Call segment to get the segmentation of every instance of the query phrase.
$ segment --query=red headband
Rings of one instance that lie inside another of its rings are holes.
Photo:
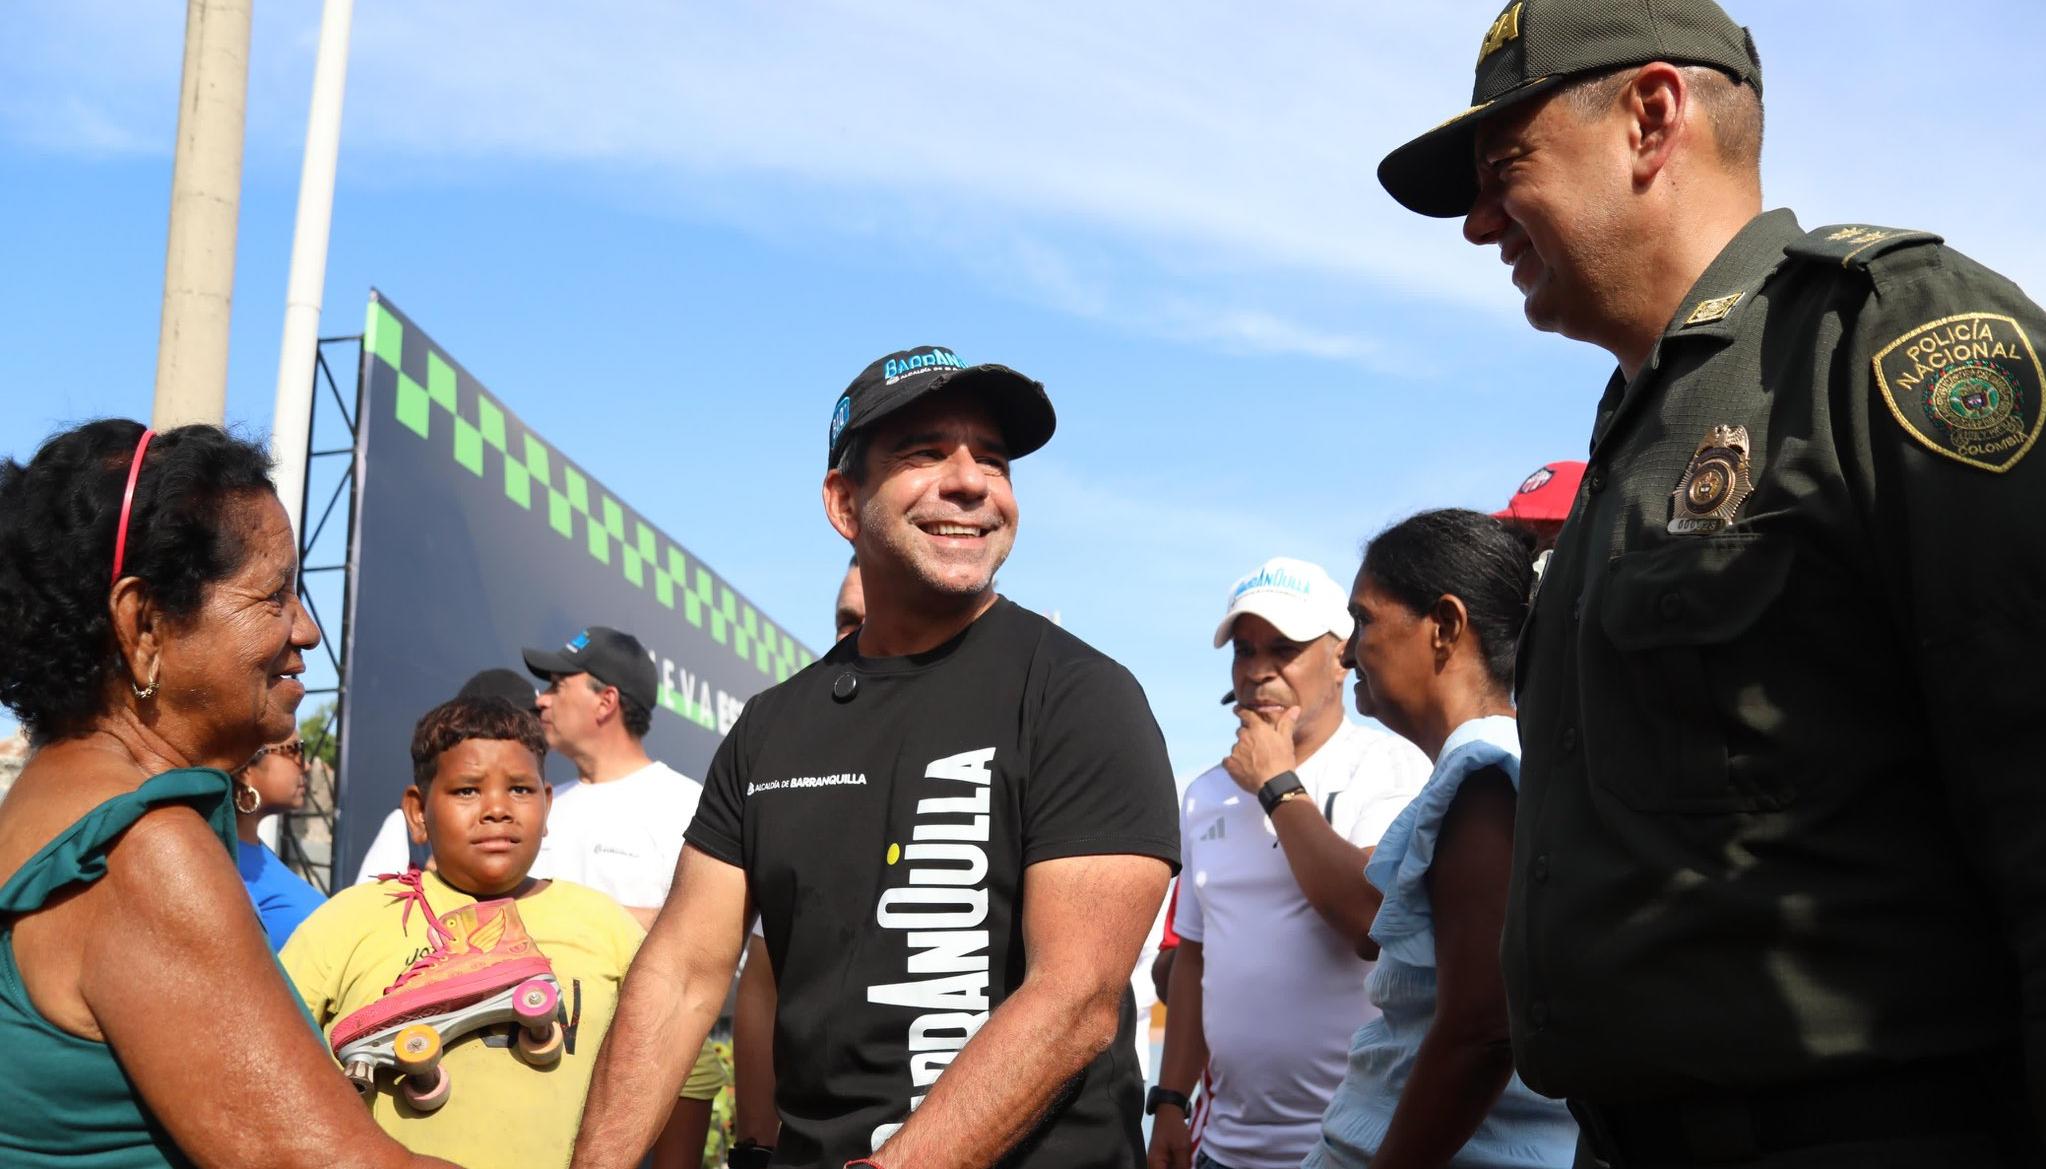
[[[137,482],[144,455],[155,433],[153,429],[145,428],[135,449],[128,475],[118,523],[114,552],[111,584],[117,584],[121,578],[130,516]]]

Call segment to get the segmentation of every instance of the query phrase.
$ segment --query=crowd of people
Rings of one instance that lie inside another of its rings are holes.
[[[1853,225],[1809,231],[1761,202],[1762,71],[1753,39],[1711,0],[1512,0],[1483,35],[1470,108],[1387,155],[1378,177],[1395,200],[1501,252],[1533,326],[1602,347],[1617,360],[1583,460],[1540,467],[1497,514],[1431,508],[1370,536],[1346,587],[1322,565],[1275,556],[1234,583],[1211,640],[1227,657],[1236,742],[1180,790],[1146,697],[1125,667],[994,589],[1020,521],[1018,462],[1051,440],[1057,420],[1043,384],[929,345],[876,359],[834,400],[823,485],[825,519],[853,551],[830,652],[747,703],[700,780],[647,757],[658,679],[638,639],[600,624],[475,679],[416,725],[411,783],[355,885],[322,902],[261,845],[256,823],[300,798],[299,673],[321,634],[298,601],[292,534],[260,448],[214,427],[89,422],[0,467],[0,695],[37,745],[0,814],[0,1163],[32,1167],[697,1166],[723,1074],[708,1042],[731,1002],[739,1106],[731,1165],[890,1169],[1562,1169],[1566,1166],[2040,1166],[2046,1152],[2046,802],[2035,749],[2046,698],[2025,669],[2046,649],[2046,541],[2032,517],[2046,474],[2027,454],[2046,422],[2039,306],[1929,233]],[[1167,1003],[1162,1060],[1146,1077],[1132,974]],[[543,777],[550,751],[578,772],[557,789]],[[1169,945],[1138,970],[1155,927]]]

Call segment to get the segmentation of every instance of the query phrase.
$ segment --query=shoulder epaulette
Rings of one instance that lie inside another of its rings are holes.
[[[1848,268],[1866,268],[1879,256],[1905,247],[1943,243],[1943,237],[1930,232],[1863,225],[1846,224],[1821,227],[1788,244],[1784,250],[1790,257]]]

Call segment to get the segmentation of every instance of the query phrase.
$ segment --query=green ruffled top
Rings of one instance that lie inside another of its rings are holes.
[[[166,772],[94,808],[32,856],[0,890],[0,1052],[4,1052],[5,1073],[0,1075],[0,1165],[18,1169],[158,1169],[191,1165],[152,1116],[107,1044],[79,1038],[51,1025],[30,1002],[14,957],[12,935],[15,917],[38,910],[63,890],[99,880],[106,872],[108,854],[122,833],[153,808],[181,803],[195,808],[217,832],[230,859],[235,853],[236,827],[229,776],[218,770],[193,768]],[[165,1020],[167,1026],[202,1025]]]

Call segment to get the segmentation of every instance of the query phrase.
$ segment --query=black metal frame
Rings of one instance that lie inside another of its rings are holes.
[[[313,374],[313,395],[300,508],[299,575],[297,589],[301,602],[323,631],[322,648],[332,669],[335,685],[308,689],[305,696],[332,695],[334,700],[321,734],[337,746],[335,774],[338,784],[340,729],[348,694],[345,647],[353,586],[356,514],[356,450],[362,402],[361,367],[362,334],[319,338]],[[286,817],[279,839],[280,857],[324,892],[332,893],[339,886],[334,871],[334,834],[337,808],[323,805],[309,787],[306,805]],[[342,572],[340,624],[330,624],[322,616],[306,581],[311,575]],[[354,404],[343,399],[327,355],[329,346],[353,346],[354,358],[348,366],[356,373]],[[336,457],[346,460],[316,522],[311,521],[315,468]],[[340,562],[315,564],[310,562],[344,498],[345,498]],[[314,818],[324,823],[329,839],[328,858],[322,863],[309,854],[302,840],[301,824]],[[341,434],[322,434],[320,400],[322,386],[338,411],[341,429],[346,430],[346,444],[322,447],[322,442],[337,443]]]

